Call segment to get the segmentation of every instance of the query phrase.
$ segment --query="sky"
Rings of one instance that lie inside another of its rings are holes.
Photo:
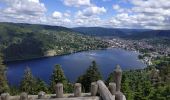
[[[149,29],[161,29],[166,30],[170,29],[170,0],[0,0],[0,22],[9,22],[22,23],[41,24],[61,26],[70,27],[101,27],[116,28]]]

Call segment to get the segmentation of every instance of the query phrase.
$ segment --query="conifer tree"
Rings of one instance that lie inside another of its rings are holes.
[[[23,80],[21,82],[20,88],[22,92],[26,92],[30,94],[36,94],[36,87],[35,89],[36,85],[36,80],[33,76],[31,71],[30,68],[27,67],[24,74]]]
[[[55,85],[58,83],[62,83],[64,88],[64,92],[69,92],[68,87],[68,81],[65,76],[63,71],[60,65],[56,65],[52,74],[51,79],[51,84],[49,85],[51,85],[50,89],[51,87],[51,92],[54,93],[55,89]]]
[[[103,79],[102,78],[102,76],[95,61],[92,61],[92,65],[89,66],[91,67],[89,67],[84,75],[79,77],[78,79],[78,83],[79,81],[82,85],[85,91],[85,92],[89,92],[90,90],[90,88],[91,82],[95,82],[95,81]]]
[[[21,81],[20,88],[22,92],[26,92],[30,94],[36,94],[41,91],[48,92],[48,87],[45,82],[38,78],[36,78],[33,76],[31,71],[30,68],[27,67],[24,74],[23,80]]]
[[[8,92],[9,91],[9,87],[7,83],[6,74],[6,69],[4,64],[3,63],[2,55],[0,53],[0,94],[4,92]]]
[[[37,93],[41,91],[45,92],[46,93],[50,92],[48,91],[48,87],[46,83],[40,79],[38,79],[40,78],[36,79],[36,91]]]

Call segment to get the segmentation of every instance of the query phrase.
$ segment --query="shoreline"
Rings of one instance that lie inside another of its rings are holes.
[[[117,48],[118,49],[122,49],[128,51],[132,51],[137,52],[135,50],[131,50],[123,48],[117,47],[109,47],[105,48],[100,48],[96,49],[84,50],[77,51],[70,53],[72,52],[63,54],[51,56],[42,56],[29,58],[21,59],[10,60],[4,61],[5,64],[9,63],[18,62],[25,61],[34,60],[43,59],[51,57],[64,56],[77,53],[82,52],[90,51],[97,50],[103,50]],[[140,53],[139,51],[138,53]],[[142,59],[141,61],[143,61]]]
[[[42,56],[29,58],[22,59],[8,60],[4,61],[5,64],[10,63],[23,61],[34,60],[39,59],[43,59],[51,57],[64,56],[72,54],[86,51],[97,50],[104,50],[112,47],[107,47],[109,48],[100,48],[96,49],[84,50],[76,51],[71,53],[70,51],[70,53],[66,53],[58,55],[50,56]]]

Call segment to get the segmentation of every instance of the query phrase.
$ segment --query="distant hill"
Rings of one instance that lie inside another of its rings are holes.
[[[114,36],[123,38],[134,39],[152,38],[155,37],[170,37],[170,30],[158,30],[142,29],[133,29],[117,28],[110,28],[94,27],[78,27],[76,28],[72,28],[73,30],[78,32],[82,34],[93,36]]]
[[[28,59],[34,58],[48,56],[59,55],[80,51],[85,50],[89,50],[94,49],[103,48],[107,47],[107,43],[89,36],[85,36],[74,31],[68,28],[58,26],[40,25],[33,24],[15,23],[0,23],[0,49],[1,51],[4,55],[6,61]]]
[[[121,28],[123,29],[119,28],[110,28],[96,27],[75,27],[77,28],[72,28],[73,30],[81,33],[82,34],[94,36],[115,36],[120,37],[129,35],[141,32],[143,32],[152,31],[148,29],[129,29]]]
[[[122,36],[126,35],[126,34],[118,29],[109,28],[95,27],[78,27],[76,28],[72,28],[73,30],[85,35],[96,36]]]
[[[170,38],[170,30],[150,30],[152,31],[139,32],[135,34],[136,33],[131,34],[127,36],[124,36],[124,38],[135,39],[142,39],[155,38]]]

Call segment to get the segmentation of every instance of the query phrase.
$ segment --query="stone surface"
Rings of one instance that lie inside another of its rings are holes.
[[[63,84],[61,83],[57,83],[55,88],[56,92],[56,97],[58,98],[62,98],[63,96]]]
[[[114,71],[114,76],[115,76],[114,80],[115,78],[116,87],[116,91],[120,91],[121,87],[122,73],[122,71],[119,65],[117,65]]]
[[[112,82],[113,83],[109,83],[109,87],[108,87],[112,95],[115,95],[116,91],[116,84]]]
[[[20,99],[21,100],[28,100],[28,94],[24,92],[22,94],[21,92]]]
[[[123,100],[123,93],[122,93],[119,91],[115,93],[115,100]]]
[[[81,84],[80,83],[76,83],[74,87],[74,96],[76,97],[80,97],[81,95]]]
[[[100,96],[102,97],[102,100],[114,100],[113,96],[110,92],[106,86],[103,81],[100,80],[98,81],[97,82],[99,89]]]
[[[45,99],[45,97],[46,93],[42,91],[41,90],[38,94],[38,99]]]
[[[1,96],[1,100],[10,100],[10,94],[8,93],[2,93]]]
[[[91,85],[91,96],[96,96],[98,91],[98,86],[96,82],[92,82]]]

